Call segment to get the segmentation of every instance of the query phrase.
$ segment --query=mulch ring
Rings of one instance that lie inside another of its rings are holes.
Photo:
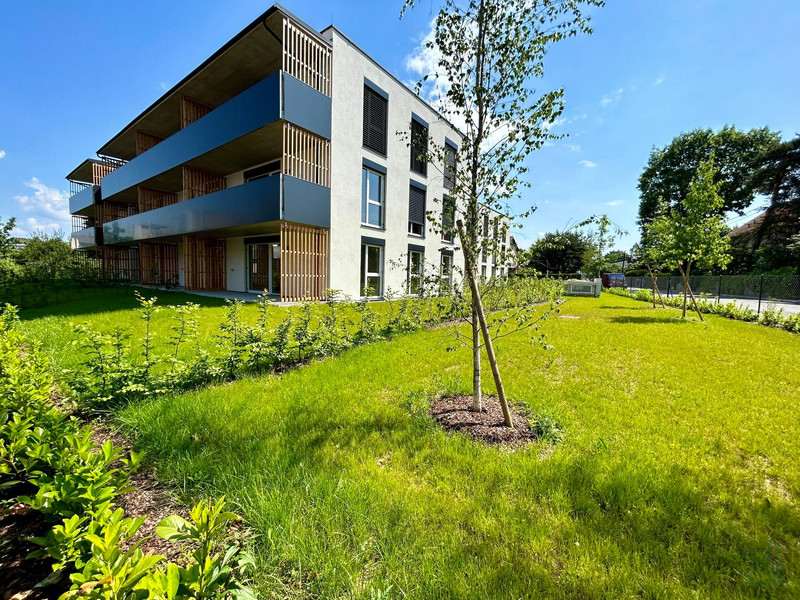
[[[537,435],[525,416],[513,408],[509,406],[515,428],[506,428],[501,407],[497,398],[493,396],[483,396],[483,412],[472,411],[472,396],[452,396],[439,398],[432,402],[430,412],[434,419],[448,432],[456,432],[466,435],[475,441],[488,444],[514,448],[536,441]]]

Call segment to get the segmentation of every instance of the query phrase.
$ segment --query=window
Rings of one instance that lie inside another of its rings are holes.
[[[371,297],[380,297],[382,293],[383,259],[383,247],[369,244],[362,244],[361,269],[361,292],[362,296]]]
[[[487,267],[486,265],[482,265],[481,270],[481,278],[482,282],[485,282],[486,278],[487,271]]]
[[[455,202],[447,196],[444,196],[442,206],[442,241],[453,242],[455,233]]]
[[[444,152],[445,156],[444,173],[444,185],[445,189],[451,189],[455,186],[456,168],[456,157],[457,149],[446,142]]]
[[[368,148],[385,156],[387,152],[388,106],[388,100],[379,93],[365,84],[364,88],[363,109],[363,145]]]
[[[452,290],[452,282],[453,258],[451,254],[441,253],[440,272],[440,280],[439,291],[440,295],[449,295]]]
[[[409,251],[408,262],[408,279],[407,283],[408,293],[414,295],[420,295],[422,291],[423,278],[424,272],[424,255],[422,251]]]
[[[411,152],[410,161],[410,169],[413,171],[422,175],[427,175],[428,127],[415,119],[411,120],[411,133],[410,148]]]
[[[364,166],[362,173],[362,223],[368,225],[383,228],[384,222],[385,175],[381,174]]]
[[[243,178],[246,183],[271,176],[280,173],[281,167],[281,161],[274,161],[263,165],[243,172]]]
[[[414,185],[410,185],[409,206],[408,232],[413,235],[422,237],[424,235],[426,192],[422,189]]]
[[[484,237],[488,238],[489,236],[489,218],[488,214],[484,214],[483,219],[483,233]]]

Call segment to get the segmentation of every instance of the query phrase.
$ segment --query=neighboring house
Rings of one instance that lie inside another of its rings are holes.
[[[382,297],[388,290],[415,292],[423,276],[435,269],[446,281],[463,261],[452,240],[432,231],[426,215],[440,213],[449,186],[440,167],[426,164],[398,132],[413,132],[410,139],[458,147],[462,136],[434,110],[333,26],[318,33],[281,7],[274,5],[148,108],[98,150],[99,160],[87,159],[66,177],[72,183],[73,247],[97,255],[106,276],[152,284],[175,284],[191,289],[261,292],[265,289],[284,300],[321,299],[329,287],[354,296]],[[484,255],[479,268],[483,276],[506,274],[505,266]],[[486,235],[503,235],[489,229],[487,216]]]

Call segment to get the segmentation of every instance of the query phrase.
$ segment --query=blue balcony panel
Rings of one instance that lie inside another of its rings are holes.
[[[70,213],[74,215],[89,215],[93,212],[91,210],[99,198],[100,187],[95,185],[90,185],[69,198],[69,205]]]
[[[101,188],[102,199],[106,199],[147,181],[167,171],[188,163],[243,136],[284,118],[323,137],[330,138],[331,122],[331,99],[282,71],[277,71],[233,98],[104,177]]]
[[[245,234],[248,228],[271,222],[286,220],[314,226],[330,227],[330,189],[286,175],[276,175],[114,221],[103,225],[103,238],[106,244],[126,243],[195,234],[212,234],[221,237]]]
[[[103,244],[103,229],[100,227],[89,227],[72,233],[71,238],[71,247],[74,249],[86,249],[95,247]]]

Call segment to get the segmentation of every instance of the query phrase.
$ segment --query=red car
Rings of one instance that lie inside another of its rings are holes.
[[[620,273],[603,273],[601,276],[602,282],[602,286],[606,288],[610,288],[614,287],[621,288],[627,288],[627,282],[624,274]]]

